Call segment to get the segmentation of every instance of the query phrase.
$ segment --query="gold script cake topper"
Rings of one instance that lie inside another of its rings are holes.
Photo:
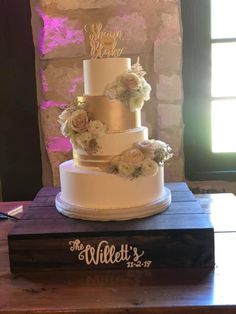
[[[86,32],[89,32],[89,36],[90,52],[92,58],[116,57],[118,57],[122,54],[123,50],[123,48],[117,48],[117,42],[122,39],[122,35],[121,31],[104,31],[102,23],[97,23],[95,24],[87,25],[86,24],[84,28]]]

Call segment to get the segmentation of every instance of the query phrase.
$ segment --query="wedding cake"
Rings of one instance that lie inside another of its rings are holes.
[[[171,201],[170,191],[164,187],[164,162],[172,156],[171,148],[163,142],[148,139],[148,128],[141,125],[141,109],[145,101],[149,100],[151,88],[144,78],[145,73],[139,61],[131,66],[131,58],[113,57],[93,58],[83,61],[84,89],[84,96],[76,98],[75,102],[60,114],[59,118],[62,134],[70,138],[73,148],[73,160],[66,161],[60,165],[61,192],[56,196],[56,207],[62,214],[74,218],[93,220],[122,220],[145,217],[162,211],[168,207]]]

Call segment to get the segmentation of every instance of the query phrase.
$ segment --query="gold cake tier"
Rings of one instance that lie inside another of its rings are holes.
[[[133,112],[130,111],[129,107],[120,101],[115,99],[111,99],[105,96],[88,96],[84,95],[83,98],[86,104],[86,110],[88,113],[89,119],[94,120],[99,120],[105,124],[108,132],[121,132],[125,130],[136,128],[141,126],[140,110]]]

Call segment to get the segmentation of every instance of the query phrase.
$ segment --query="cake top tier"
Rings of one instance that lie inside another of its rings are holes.
[[[131,69],[131,58],[103,58],[101,59],[97,59],[85,60],[83,61],[84,81],[84,91],[85,95],[92,96],[104,95],[104,93],[106,86],[114,81],[118,76],[123,74],[127,72]]]

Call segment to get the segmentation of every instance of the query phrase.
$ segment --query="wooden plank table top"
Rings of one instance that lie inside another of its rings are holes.
[[[215,250],[216,264],[213,270],[201,269],[166,269],[144,270],[125,270],[48,272],[14,275],[10,273],[7,240],[7,235],[9,231],[16,222],[9,220],[0,220],[0,313],[14,314],[19,313],[35,313],[39,314],[44,313],[68,313],[72,314],[77,313],[159,313],[164,314],[179,313],[183,314],[200,313],[217,313],[221,314],[236,313],[236,291],[235,287],[236,275],[236,201],[234,194],[224,193],[220,194],[212,194],[196,195],[205,211],[210,214],[211,220],[215,229]],[[6,212],[18,205],[24,205],[24,213],[31,202],[9,202],[0,204],[0,211]]]

